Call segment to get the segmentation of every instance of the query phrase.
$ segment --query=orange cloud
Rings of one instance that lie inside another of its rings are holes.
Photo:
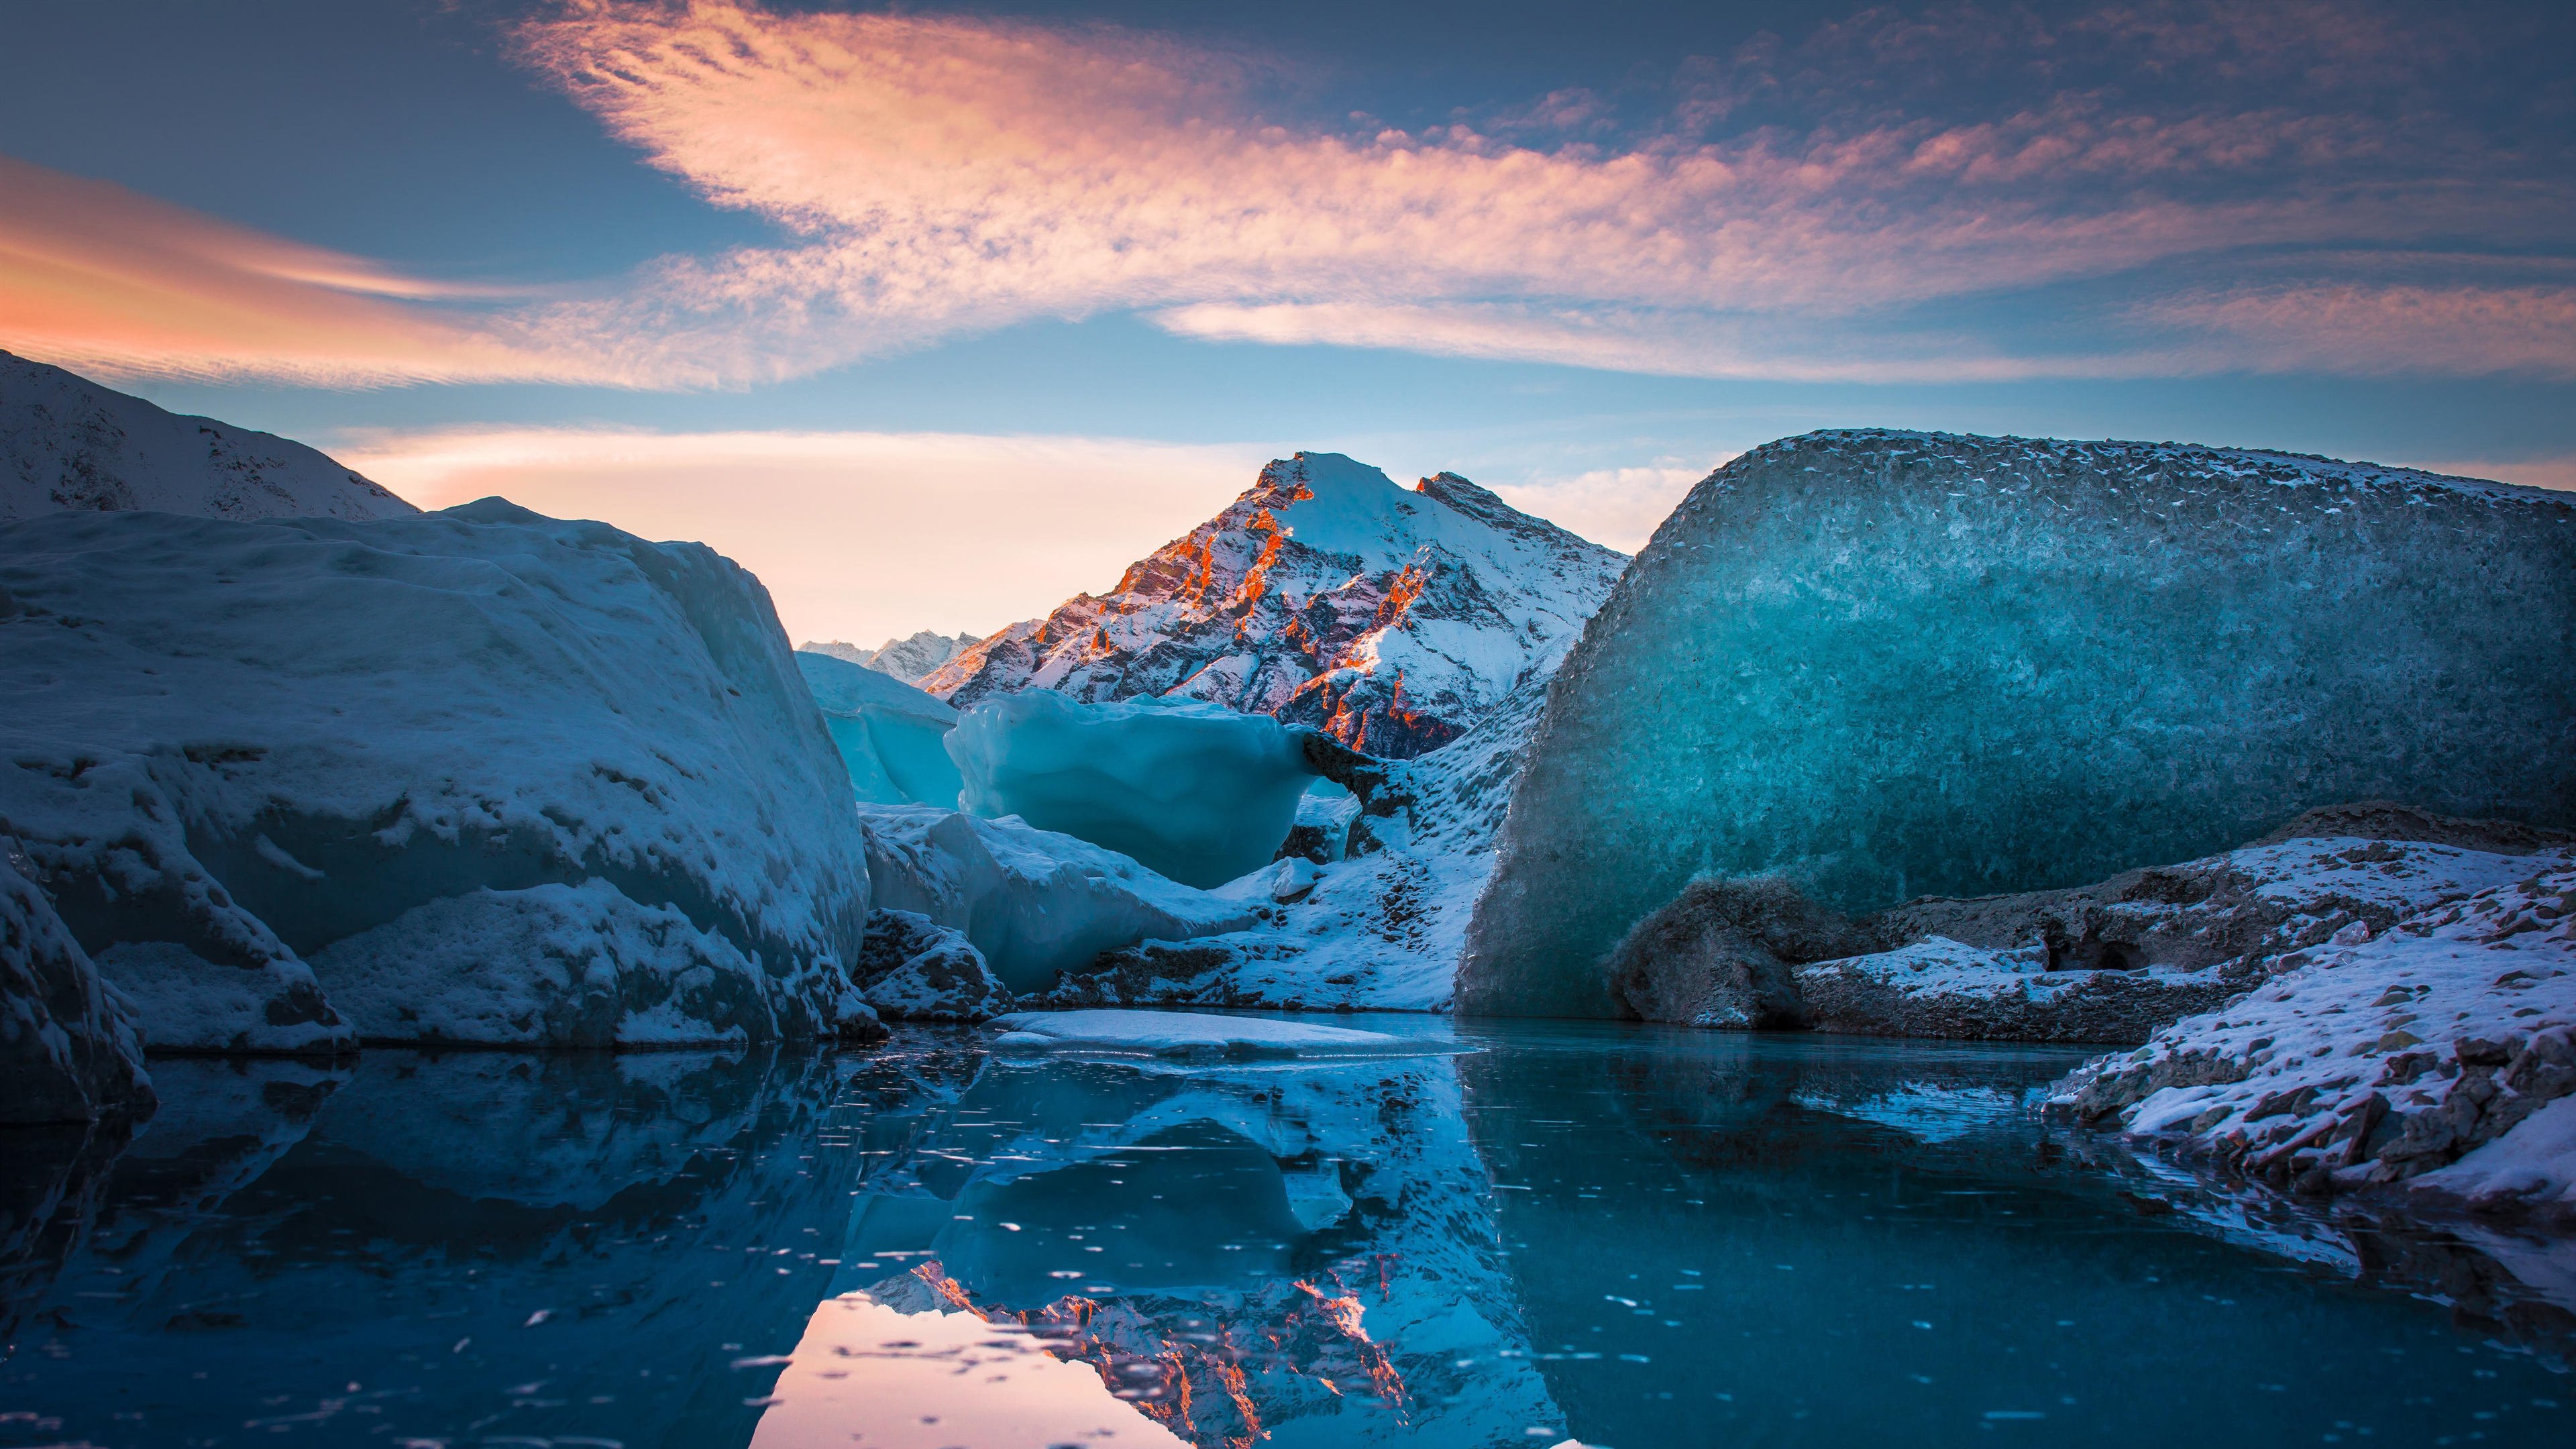
[[[404,276],[372,263],[239,227],[118,188],[0,156],[0,347],[111,375],[270,376],[333,386],[497,378],[604,381],[603,371],[506,336],[485,322],[419,304],[478,300],[492,293]]]

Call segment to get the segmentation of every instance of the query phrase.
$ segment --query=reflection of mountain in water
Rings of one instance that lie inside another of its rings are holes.
[[[1443,1060],[1176,1071],[1100,1063],[990,1064],[936,1121],[868,1168],[835,1287],[916,1312],[970,1312],[1097,1368],[1103,1383],[1156,1422],[1197,1444],[1514,1443],[1556,1418],[1528,1361],[1506,1265],[1496,1250],[1482,1171],[1462,1133],[1453,1063]]]

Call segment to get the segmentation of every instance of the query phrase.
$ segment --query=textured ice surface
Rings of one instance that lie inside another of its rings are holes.
[[[1267,465],[1255,485],[1212,519],[1131,566],[1113,588],[1076,596],[1042,619],[1014,624],[971,646],[920,683],[960,706],[1036,686],[1092,702],[1158,694],[1199,699],[1319,727],[1350,746],[1387,758],[1413,757],[1457,737],[1535,671],[1553,664],[1617,577],[1626,558],[1517,510],[1465,479],[1446,472],[1402,489],[1379,470],[1334,453],[1303,453]]]
[[[129,1004],[102,977],[42,894],[0,860],[0,1127],[90,1120],[116,1111],[149,1111],[154,1098]]]
[[[933,807],[860,807],[874,896],[881,908],[917,913],[967,936],[1005,987],[1017,993],[1044,990],[1064,971],[1086,968],[1103,951],[1149,939],[1175,941],[1241,929],[1253,922],[1246,904],[1185,886],[1144,868],[1129,857],[1065,834],[1036,829],[1017,819],[990,820]]]
[[[1856,913],[1920,895],[1971,895],[2066,885],[2236,846],[2309,807],[2380,797],[2454,814],[2576,824],[2576,673],[2565,666],[2576,618],[2576,501],[2567,495],[2324,460],[2168,445],[2048,442],[1861,431],[1805,435],[1749,452],[1698,486],[1629,570],[1559,674],[1513,802],[1496,874],[1478,909],[1459,989],[1462,1010],[1598,1015],[1610,1006],[1594,964],[1624,930],[1699,873],[1787,872],[1835,907]]]
[[[1000,1032],[995,1044],[1006,1049],[1095,1051],[1170,1056],[1339,1058],[1439,1053],[1458,1049],[1453,1042],[1441,1037],[1391,1035],[1304,1022],[1190,1012],[1090,1009],[1084,1010],[1016,1013],[995,1018],[989,1025]]]
[[[1171,879],[1202,888],[1216,887],[1269,861],[1286,838],[1313,775],[1297,731],[1266,715],[1248,715],[1202,701],[1146,699],[1088,705],[1044,689],[988,698],[967,711],[948,738],[948,749],[966,779],[961,808],[988,819],[1015,815],[1041,829],[1066,833],[1127,855]]]
[[[177,415],[60,369],[0,352],[0,521],[58,511],[148,510],[241,519],[304,515],[359,519],[410,516],[418,509],[304,444],[204,418]]]
[[[920,803],[955,809],[962,789],[960,774],[943,743],[959,716],[947,703],[872,667],[816,652],[800,651],[795,659],[847,769],[857,799],[880,804]]]
[[[653,1032],[725,1039],[766,1020],[788,1036],[834,1031],[857,1001],[844,973],[870,908],[865,848],[841,767],[759,583],[701,545],[649,543],[596,523],[554,521],[489,499],[434,515],[362,522],[307,518],[244,522],[151,513],[59,513],[0,525],[0,837],[110,979],[135,987],[146,1045],[283,1051],[345,1049],[355,1030],[324,998],[307,958],[364,932],[370,959],[393,963],[408,948],[463,969],[462,941],[529,938],[529,889],[595,883],[632,903],[602,927],[601,950],[650,978],[670,963],[641,925],[678,918],[723,949],[701,961],[765,1003],[690,1028],[666,1018]],[[423,992],[446,1002],[452,985],[422,976]]]

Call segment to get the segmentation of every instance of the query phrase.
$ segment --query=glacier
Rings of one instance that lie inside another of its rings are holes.
[[[177,415],[67,371],[0,351],[0,521],[59,511],[156,511],[238,519],[315,515],[357,520],[417,515],[416,507],[307,445],[207,418]]]
[[[0,526],[0,844],[111,983],[132,1000],[146,1049],[337,1053],[361,1038],[548,1044],[797,1037],[880,1030],[846,976],[872,906],[865,843],[846,775],[759,582],[702,545],[650,543],[598,523],[555,521],[493,499],[409,518],[226,520],[153,512],[56,512]],[[526,979],[495,983],[482,949],[507,942]],[[350,989],[360,1021],[334,1006],[317,964]],[[595,927],[592,941],[557,951],[577,917]]]
[[[956,808],[964,785],[944,742],[959,715],[940,699],[862,663],[802,649],[795,660],[847,770],[857,799],[878,804],[928,804]]]
[[[2576,499],[2541,490],[2275,453],[2144,443],[2031,441],[1869,430],[1807,434],[1750,451],[1699,484],[1626,573],[1557,676],[1514,791],[1492,880],[1476,908],[1457,988],[1460,1010],[1547,1015],[1615,1015],[1601,960],[1627,929],[1696,877],[1781,873],[1823,904],[1856,915],[1910,898],[2049,889],[2232,847],[2309,808],[2380,798],[2445,813],[2566,826],[2576,811]]]
[[[1221,885],[1270,862],[1285,840],[1317,771],[1308,761],[1304,733],[1265,715],[1245,714],[1202,701],[1146,698],[1088,705],[1047,689],[985,698],[964,713],[946,743],[965,781],[960,807],[984,818],[1017,817],[1040,829],[1061,832],[1122,853],[1170,879],[1205,889]]]

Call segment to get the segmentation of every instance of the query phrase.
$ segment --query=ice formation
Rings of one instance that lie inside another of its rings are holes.
[[[413,506],[306,445],[203,418],[174,415],[138,398],[113,391],[67,371],[0,352],[0,521],[59,511],[147,510],[238,519],[317,515],[349,519],[393,518],[417,514]]]
[[[1015,624],[968,648],[920,683],[960,707],[1035,686],[1095,702],[1166,694],[1318,726],[1350,746],[1387,758],[1412,757],[1458,736],[1534,672],[1550,667],[1617,579],[1625,557],[1512,508],[1490,492],[1446,472],[1403,490],[1380,471],[1335,453],[1304,453],[1268,464],[1253,487],[1210,521],[1133,565],[1112,591],[1073,598],[1044,619]]]
[[[1496,873],[1478,908],[1458,991],[1461,1010],[1595,1016],[1613,1009],[1597,963],[1625,930],[1696,876],[1786,872],[1825,904],[1856,913],[1914,897],[2041,889],[2226,848],[2310,807],[2378,797],[2457,814],[2576,824],[2576,673],[2563,665],[2576,614],[2576,501],[2565,494],[2286,455],[2165,445],[1984,439],[1871,431],[1810,434],[1748,452],[1699,485],[1630,568],[1559,674],[1512,805]]]
[[[1191,1012],[1100,1009],[1014,1013],[992,1019],[995,1047],[1008,1051],[1071,1051],[1183,1057],[1316,1059],[1415,1055],[1456,1050],[1454,1043],[1442,1036],[1413,1035],[1401,1036],[1303,1022]]]
[[[1436,1011],[1450,1008],[1469,913],[1492,868],[1494,839],[1548,682],[1542,670],[1464,736],[1411,761],[1368,764],[1352,776],[1368,789],[1366,798],[1337,799],[1311,791],[1299,808],[1320,861],[1310,876],[1289,859],[1228,884],[1220,893],[1251,906],[1257,917],[1237,930],[1188,941],[1155,940],[1105,956],[1095,969],[1068,978],[1049,999],[1062,1005],[1139,1004]]]
[[[1246,904],[1177,884],[1119,853],[1013,819],[991,820],[930,807],[859,807],[876,904],[888,910],[913,912],[965,935],[1005,988],[1017,994],[1045,990],[1064,972],[1086,970],[1105,951],[1150,939],[1175,941],[1242,929],[1254,921]]]
[[[503,1000],[553,1001],[530,1020],[592,1022],[593,986],[636,1007],[618,1032],[664,1040],[867,1029],[845,972],[871,907],[865,849],[844,773],[759,583],[701,545],[648,543],[598,523],[555,521],[491,499],[433,515],[372,521],[303,518],[247,522],[151,513],[59,513],[0,525],[0,751],[0,838],[105,974],[134,998],[147,1048],[345,1051],[361,1030],[332,1006],[308,962],[357,937],[341,960],[368,981],[366,1032],[405,1036],[389,965],[412,956],[464,971],[478,941],[559,941],[575,916],[598,922],[597,953],[528,960],[524,982],[495,985],[486,966],[410,989],[495,1031],[518,1013]],[[722,1000],[723,1020],[670,1016],[672,1002]],[[688,984],[698,969],[737,976],[721,989]]]
[[[1088,705],[1047,689],[988,698],[965,712],[946,744],[966,782],[961,807],[986,819],[1010,816],[1123,853],[1172,880],[1203,888],[1218,886],[1272,860],[1296,820],[1301,798],[1316,776],[1299,731],[1265,715],[1248,715],[1201,701],[1146,698]]]
[[[795,660],[847,769],[857,799],[878,804],[928,804],[955,809],[963,782],[945,747],[945,737],[957,722],[957,712],[939,699],[872,668],[820,653],[800,650]]]
[[[2576,850],[2561,848],[2524,858],[2515,881],[2408,917],[2379,932],[2358,920],[2320,947],[2284,959],[2291,968],[2242,1000],[2174,1024],[2134,1053],[2097,1059],[2058,1085],[2053,1104],[2082,1120],[2112,1120],[2136,1138],[2167,1141],[2247,1175],[2320,1191],[2402,1181],[2495,1206],[2519,1205],[2576,1217],[2576,1139],[2566,1121],[2576,1088]]]
[[[148,1112],[154,1100],[130,1006],[107,984],[43,895],[0,859],[0,1127],[84,1121],[119,1112]]]

